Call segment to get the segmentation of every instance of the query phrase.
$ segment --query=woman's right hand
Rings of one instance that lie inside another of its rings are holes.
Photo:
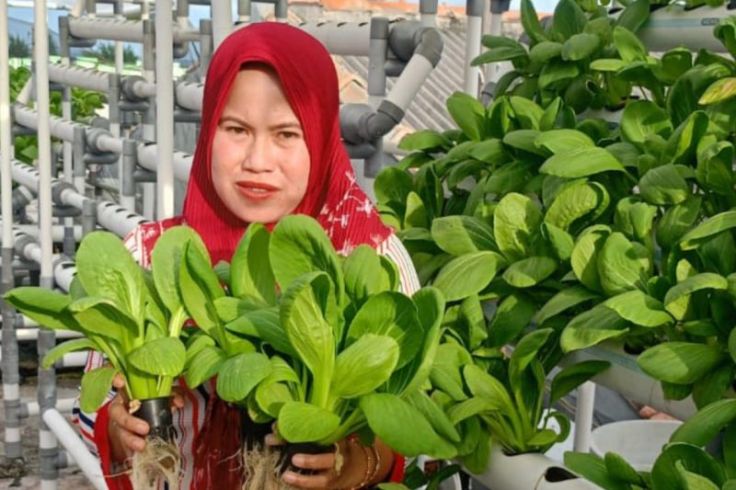
[[[122,375],[118,373],[113,380],[113,387],[117,390],[117,394],[109,404],[109,418],[108,431],[113,461],[124,461],[131,457],[133,453],[143,451],[146,443],[145,439],[150,429],[149,424],[143,420],[129,413],[129,400],[125,391],[125,383]],[[184,407],[184,398],[179,388],[175,387],[172,391],[172,408],[180,409]]]

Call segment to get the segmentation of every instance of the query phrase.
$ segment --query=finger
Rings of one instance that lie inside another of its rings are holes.
[[[330,470],[335,468],[335,457],[334,453],[309,454],[297,453],[292,458],[292,464],[299,468],[313,470]]]
[[[142,452],[145,448],[145,439],[125,430],[119,428],[119,437],[124,446],[133,451]]]
[[[272,433],[265,435],[265,441],[268,446],[279,446],[285,444],[285,440],[284,442],[277,434]]]
[[[172,391],[171,406],[177,409],[181,409],[184,408],[185,402],[185,398],[183,394],[177,390]]]
[[[122,404],[115,404],[110,409],[110,418],[121,428],[141,436],[147,435],[150,429],[148,423],[127,413],[127,411]]]
[[[289,485],[299,488],[310,489],[321,489],[330,488],[331,476],[324,473],[313,475],[304,475],[291,471],[286,471],[282,476],[282,480]]]

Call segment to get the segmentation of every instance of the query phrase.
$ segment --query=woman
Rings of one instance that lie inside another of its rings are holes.
[[[420,285],[407,253],[390,229],[384,226],[367,196],[357,187],[350,162],[340,139],[338,82],[330,55],[318,41],[297,28],[277,23],[261,23],[242,28],[226,38],[213,57],[205,86],[201,128],[184,206],[183,216],[141,226],[127,240],[129,248],[143,266],[148,266],[153,245],[164,229],[183,223],[195,229],[203,238],[214,262],[229,261],[249,222],[273,224],[285,215],[298,213],[313,216],[324,226],[336,249],[345,254],[360,244],[368,244],[396,262],[401,274],[403,293],[412,294]],[[192,391],[181,385],[174,400],[177,438],[182,457],[182,488],[232,488],[240,477],[237,454],[241,440],[231,437],[240,421],[237,410],[217,399],[211,384]],[[338,444],[343,463],[337,472],[334,453],[315,455],[297,454],[292,461],[295,467],[310,471],[285,471],[283,481],[298,488],[361,488],[386,480],[401,480],[404,460],[379,441],[373,448],[362,447],[355,439]],[[144,448],[147,423],[128,415],[122,395],[117,395],[96,414],[77,414],[83,435],[95,445],[107,476],[116,473],[115,463]],[[108,478],[111,488],[127,488],[127,477]],[[87,365],[94,368],[103,361],[96,354]],[[278,444],[273,434],[266,440]]]

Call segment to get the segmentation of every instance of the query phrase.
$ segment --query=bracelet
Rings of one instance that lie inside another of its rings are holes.
[[[366,462],[366,470],[362,482],[356,486],[350,488],[349,490],[360,490],[367,487],[375,477],[380,469],[380,455],[374,446],[365,446],[358,441],[357,439],[349,438],[349,441],[361,447],[365,456]]]

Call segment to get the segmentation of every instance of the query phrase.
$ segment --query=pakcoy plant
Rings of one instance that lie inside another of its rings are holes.
[[[188,249],[180,274],[184,303],[198,325],[207,325],[190,343],[187,381],[191,387],[217,373],[217,390],[219,397],[242,406],[253,420],[261,423],[275,421],[280,437],[292,444],[315,444],[324,448],[356,432],[369,441],[376,435],[397,452],[409,456],[424,454],[445,458],[455,456],[454,446],[438,434],[423,413],[411,403],[410,395],[426,386],[439,339],[445,300],[436,288],[424,288],[410,297],[398,292],[399,276],[395,266],[368,246],[359,246],[347,257],[339,257],[321,226],[310,217],[292,216],[283,218],[270,234],[262,225],[250,225],[227,270],[221,269],[230,293],[220,286],[215,270],[196,250]],[[245,483],[248,487],[278,476],[278,458],[273,458]],[[223,340],[229,332],[251,350],[236,353]],[[189,283],[188,275],[198,280]]]
[[[449,342],[441,345],[431,375],[434,390],[430,398],[425,396],[424,406],[433,403],[441,407],[447,418],[433,417],[439,431],[442,426],[447,434],[453,428],[461,435],[457,452],[463,465],[474,473],[482,473],[488,464],[492,444],[498,444],[505,454],[514,455],[532,452],[544,453],[555,443],[565,440],[569,436],[570,423],[565,415],[551,408],[553,404],[578,386],[606,369],[610,365],[603,361],[589,361],[568,366],[552,377],[550,391],[546,391],[546,378],[558,360],[554,353],[556,341],[551,328],[534,330],[522,337],[515,346],[511,354],[498,357],[488,370],[478,366],[467,351],[457,344]],[[559,428],[556,432],[550,425],[550,420],[555,420]]]
[[[80,245],[76,257],[77,272],[68,294],[37,287],[23,287],[12,289],[4,298],[19,311],[38,322],[41,327],[56,330],[70,330],[81,334],[82,338],[67,341],[50,350],[43,359],[43,366],[48,368],[70,351],[94,350],[104,354],[108,364],[85,373],[81,380],[80,408],[86,412],[96,412],[107,399],[115,376],[122,375],[131,411],[148,422],[151,427],[145,451],[134,455],[131,478],[136,488],[156,488],[161,477],[174,489],[178,485],[179,453],[174,443],[170,401],[173,381],[184,371],[186,353],[180,334],[188,316],[179,299],[175,277],[171,272],[183,244],[197,237],[185,228],[175,228],[164,233],[157,242],[152,258],[152,271],[147,271],[139,266],[117,236],[107,232],[93,232],[86,236]]]
[[[565,466],[606,490],[688,490],[694,488],[712,490],[733,490],[736,486],[736,445],[736,400],[720,400],[706,406],[676,430],[655,461],[651,471],[637,471],[622,457],[614,453],[608,453],[602,458],[592,454],[565,453]]]

